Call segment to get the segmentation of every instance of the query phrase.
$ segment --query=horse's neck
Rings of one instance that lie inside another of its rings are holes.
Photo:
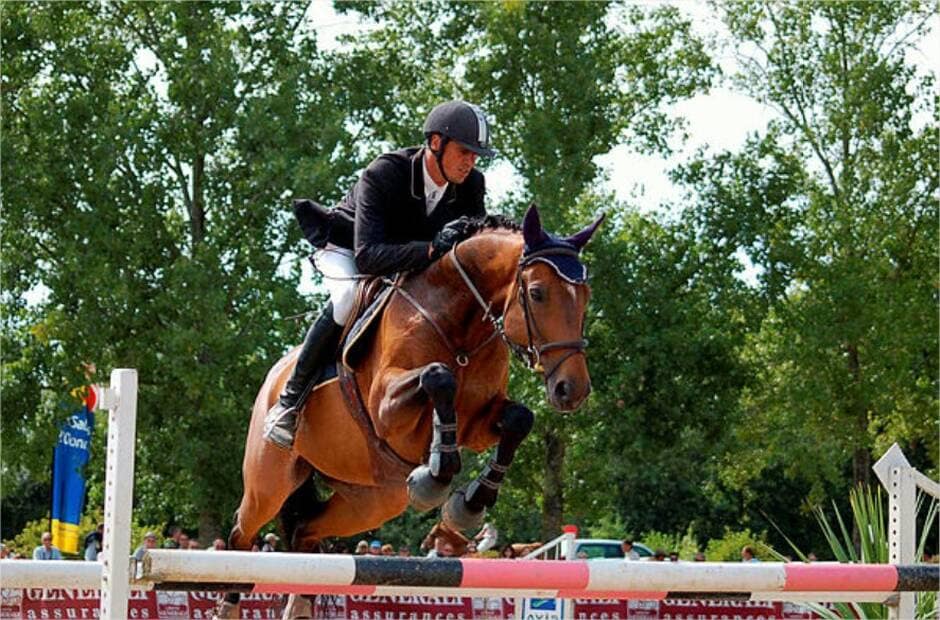
[[[487,303],[491,303],[491,311],[498,316],[502,314],[507,299],[515,282],[519,261],[522,251],[523,242],[520,234],[502,230],[495,230],[478,234],[458,246],[459,261],[482,297]],[[467,286],[460,278],[460,285]]]
[[[520,234],[500,229],[480,233],[457,245],[458,260],[485,304],[489,305],[492,313],[497,316],[501,314],[514,283],[518,261],[522,251],[523,242]],[[483,309],[459,274],[452,255],[448,255],[438,261],[425,272],[424,279],[431,290],[426,298],[434,306],[432,310],[435,314],[460,322],[475,316],[482,316]],[[484,331],[493,329],[488,323],[476,321]]]

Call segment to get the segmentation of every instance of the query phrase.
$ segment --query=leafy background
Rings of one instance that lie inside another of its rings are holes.
[[[501,162],[512,164],[519,184],[489,210],[517,216],[531,200],[540,204],[548,228],[568,233],[602,210],[610,217],[587,254],[594,287],[588,333],[594,393],[582,411],[564,417],[548,409],[536,378],[514,367],[510,392],[537,410],[537,426],[521,450],[492,518],[507,540],[549,539],[567,522],[596,535],[646,537],[686,549],[738,549],[745,539],[787,547],[771,520],[807,551],[824,549],[811,509],[825,498],[845,498],[854,483],[870,481],[872,460],[896,440],[916,467],[936,476],[938,461],[938,130],[934,75],[917,71],[908,54],[926,35],[934,6],[920,2],[786,3],[749,1],[710,7],[725,25],[721,36],[701,38],[676,6],[613,3],[397,2],[334,4],[365,24],[335,46],[322,46],[304,3],[5,3],[0,10],[2,45],[2,401],[0,471],[3,538],[10,539],[47,515],[51,450],[58,424],[76,404],[67,397],[93,362],[101,383],[113,367],[137,367],[141,376],[135,504],[139,523],[182,525],[206,543],[227,530],[240,493],[240,462],[250,404],[268,366],[303,335],[302,317],[323,299],[298,292],[306,249],[288,209],[293,195],[336,201],[370,159],[387,148],[420,142],[421,119],[442,98],[460,97],[481,103],[491,117]],[[672,106],[720,86],[750,97],[775,111],[771,123],[731,151],[701,149],[669,172],[684,199],[662,211],[609,194],[599,159],[613,150],[668,155],[688,137]],[[370,535],[417,546],[434,517],[410,512]],[[90,467],[89,508],[101,507],[105,431],[100,419]],[[468,454],[467,477],[484,464]]]

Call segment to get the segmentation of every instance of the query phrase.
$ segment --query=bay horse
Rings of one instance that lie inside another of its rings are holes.
[[[261,527],[280,513],[292,551],[312,551],[327,537],[345,537],[376,528],[405,511],[409,504],[422,511],[443,505],[442,520],[455,531],[480,525],[486,509],[493,506],[501,483],[518,446],[533,426],[532,411],[507,398],[510,349],[543,376],[548,401],[557,411],[578,409],[591,390],[582,334],[590,290],[578,255],[604,217],[564,240],[544,232],[535,206],[525,214],[522,229],[493,226],[493,218],[478,225],[478,230],[422,272],[397,280],[361,361],[354,370],[354,382],[363,403],[358,416],[339,380],[322,382],[308,396],[290,452],[262,439],[263,420],[291,372],[298,350],[288,353],[270,370],[254,404],[243,462],[244,492],[229,539],[229,549],[248,550]],[[480,452],[498,446],[482,474],[463,489],[450,495],[451,480],[460,471],[460,446]],[[303,511],[303,503],[317,504],[310,494],[310,481],[315,473],[334,493],[315,510]]]

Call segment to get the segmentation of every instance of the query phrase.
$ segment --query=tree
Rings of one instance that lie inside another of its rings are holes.
[[[698,203],[688,213],[716,255],[731,256],[740,251],[761,268],[760,285],[766,311],[743,354],[758,375],[742,399],[736,430],[742,462],[728,467],[726,476],[740,485],[766,468],[783,467],[791,478],[801,477],[815,483],[814,496],[822,497],[825,484],[868,480],[872,454],[895,442],[928,446],[928,466],[937,466],[937,324],[935,283],[937,259],[937,121],[932,78],[919,76],[904,54],[924,35],[934,7],[917,2],[881,3],[790,3],[753,2],[721,8],[742,68],[735,82],[753,97],[779,111],[765,136],[754,136],[740,153],[700,159],[676,175],[698,193]]]
[[[11,5],[3,9],[3,205],[3,396],[10,405],[3,408],[3,443],[20,449],[3,451],[4,494],[15,493],[18,480],[48,479],[44,451],[63,413],[57,405],[71,388],[82,383],[82,361],[96,361],[98,368],[135,367],[141,376],[137,495],[144,520],[198,524],[202,538],[214,537],[237,503],[239,462],[251,402],[268,366],[290,343],[299,339],[302,327],[284,319],[305,309],[309,302],[297,295],[299,232],[292,223],[285,199],[293,193],[335,198],[335,180],[352,175],[361,155],[346,129],[346,101],[328,86],[346,67],[324,59],[304,21],[306,4],[263,6],[205,3],[180,5]],[[103,471],[103,450],[97,450],[90,471]]]

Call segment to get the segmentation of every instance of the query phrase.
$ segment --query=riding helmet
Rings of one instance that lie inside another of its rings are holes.
[[[426,139],[435,133],[440,134],[446,139],[454,140],[470,150],[484,157],[491,157],[496,154],[490,147],[490,136],[489,125],[482,111],[478,106],[462,101],[456,100],[439,104],[432,109],[425,122],[423,129]]]

